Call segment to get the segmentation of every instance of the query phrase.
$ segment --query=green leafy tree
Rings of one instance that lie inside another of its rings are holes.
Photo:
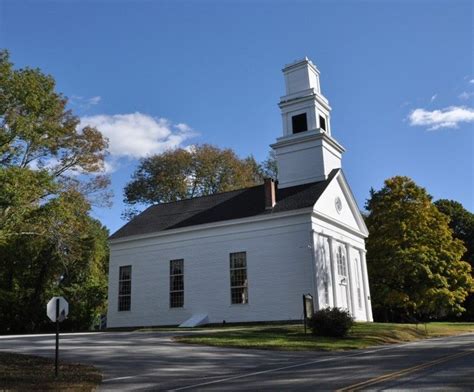
[[[252,186],[261,182],[262,178],[259,165],[252,156],[241,159],[230,149],[221,149],[209,144],[195,146],[190,149],[176,149],[142,159],[130,182],[126,186],[124,190],[125,197],[124,201],[132,207],[123,215],[130,217],[137,212],[132,208],[138,204],[147,205],[177,201],[183,199],[223,192]]]
[[[0,51],[0,320],[0,332],[38,331],[48,326],[44,311],[47,300],[54,294],[66,293],[85,299],[79,307],[71,304],[71,327],[86,329],[97,312],[104,307],[107,251],[107,232],[88,216],[92,202],[108,202],[108,178],[102,175],[107,142],[97,129],[89,127],[79,128],[79,119],[66,109],[67,99],[55,91],[55,80],[38,69],[15,69],[6,51]],[[61,285],[57,284],[61,275],[67,277]],[[98,302],[85,300],[90,297],[99,298]],[[75,313],[80,306],[88,308]]]
[[[442,199],[436,201],[435,204],[439,211],[448,216],[450,220],[449,225],[453,232],[454,237],[460,239],[464,244],[466,251],[463,256],[463,260],[467,261],[471,266],[471,267],[474,272],[474,214],[465,209],[461,203],[451,200]],[[463,318],[467,320],[474,320],[474,293],[471,293],[467,298],[463,306],[466,308],[466,312],[463,314]]]
[[[91,127],[85,127],[78,132],[79,119],[66,109],[67,99],[55,91],[55,81],[51,76],[45,75],[38,69],[14,69],[7,51],[0,51],[0,164],[4,167],[29,167],[34,166],[45,169],[53,175],[59,177],[68,171],[83,172],[96,172],[103,169],[103,160],[107,143],[98,130]]]
[[[467,249],[462,259],[468,262],[474,267],[474,214],[465,209],[461,203],[451,200],[441,199],[434,202],[434,203],[438,210],[450,218],[449,225],[452,230],[455,237],[463,241],[466,248]]]
[[[6,243],[9,239],[13,239],[19,236],[30,236],[38,234],[37,229],[37,225],[31,218],[38,207],[41,200],[48,195],[53,194],[57,191],[58,186],[46,171],[34,171],[27,168],[11,167],[5,168],[0,166],[0,246]]]
[[[45,305],[51,296],[64,294],[71,305],[70,321],[64,325],[78,329],[88,329],[97,313],[104,310],[105,303],[108,253],[107,246],[107,231],[88,215],[90,205],[79,192],[68,191],[41,206],[32,213],[29,219],[35,226],[34,233],[25,240],[25,236],[21,235],[10,238],[0,249],[2,256],[0,260],[0,296],[6,300],[0,304],[0,310],[3,322],[0,326],[0,332],[23,332],[43,330],[51,326],[44,314]]]
[[[274,150],[270,150],[268,157],[265,161],[263,161],[261,165],[261,169],[262,175],[266,178],[271,178],[275,180],[277,180],[278,176],[278,169],[276,157]]]
[[[462,313],[465,309],[461,306],[466,297],[474,288],[470,265],[461,259],[465,249],[461,241],[454,238],[446,216],[438,211],[425,189],[418,186],[408,177],[394,177],[385,181],[384,187],[378,191],[371,190],[371,196],[366,205],[368,213],[366,220],[370,235],[367,242],[367,261],[375,316],[379,319],[397,321],[443,317],[449,313]]]

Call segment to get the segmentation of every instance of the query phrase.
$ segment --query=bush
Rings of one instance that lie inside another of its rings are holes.
[[[348,311],[337,308],[325,308],[314,313],[313,318],[307,321],[314,335],[336,337],[345,337],[355,322]]]

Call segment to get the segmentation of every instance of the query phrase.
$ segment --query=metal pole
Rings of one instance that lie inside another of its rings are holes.
[[[55,360],[55,376],[57,379],[58,375],[58,366],[59,346],[59,310],[60,300],[59,297],[56,301],[56,341]]]

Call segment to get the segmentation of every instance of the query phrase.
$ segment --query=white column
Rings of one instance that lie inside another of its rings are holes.
[[[321,309],[319,295],[319,290],[317,290],[316,283],[316,279],[320,280],[319,279],[319,273],[317,276],[317,271],[320,271],[319,270],[316,265],[317,261],[316,253],[317,249],[316,245],[315,236],[316,234],[314,230],[310,230],[311,242],[311,251],[312,255],[311,262],[311,268],[312,280],[311,278],[312,286],[312,293],[314,301],[318,304],[318,309],[315,310],[317,310]]]
[[[350,245],[346,243],[346,260],[348,268],[348,275],[349,291],[348,289],[350,299],[348,303],[350,307],[350,311],[353,317],[356,317],[356,308],[354,300],[354,283],[353,276],[354,276],[352,268],[352,261],[350,255],[351,246]]]
[[[373,321],[371,301],[369,283],[367,271],[366,260],[366,253],[365,249],[360,251],[361,262],[362,276],[364,293],[366,316],[367,321]]]
[[[335,256],[334,247],[334,241],[332,237],[329,237],[330,253],[331,278],[331,283],[333,294],[333,307],[337,307],[338,306],[337,293],[336,270]]]

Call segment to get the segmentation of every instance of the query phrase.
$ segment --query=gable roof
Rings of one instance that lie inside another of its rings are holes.
[[[360,210],[349,186],[342,170],[331,183],[330,183],[314,205],[313,216],[340,227],[345,230],[351,231],[354,234],[365,237],[369,234]],[[335,202],[338,198],[341,202],[341,209],[337,210]]]
[[[276,205],[271,209],[265,209],[265,193],[263,184],[256,186],[228,192],[182,200],[175,202],[159,204],[151,206],[111,235],[109,239],[116,239],[131,236],[147,234],[191,226],[275,213],[307,208],[313,206],[340,169],[333,169],[326,180],[276,190]]]

